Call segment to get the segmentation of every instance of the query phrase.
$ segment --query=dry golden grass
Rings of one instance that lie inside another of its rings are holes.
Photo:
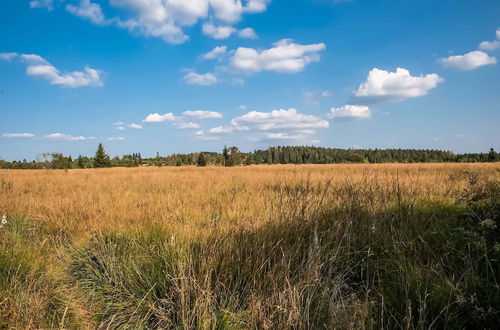
[[[58,228],[78,232],[106,227],[128,226],[134,224],[157,223],[178,227],[188,225],[190,230],[216,224],[219,230],[236,226],[251,227],[259,226],[275,216],[276,202],[282,193],[277,187],[286,184],[303,183],[308,181],[312,184],[330,182],[328,203],[343,203],[344,199],[335,197],[346,183],[367,189],[365,198],[371,198],[372,208],[385,207],[387,202],[394,202],[394,191],[399,189],[401,196],[408,199],[424,198],[430,200],[453,201],[469,183],[470,178],[466,173],[474,173],[481,180],[498,180],[500,163],[486,164],[413,164],[355,165],[269,165],[230,168],[214,167],[199,168],[195,167],[129,168],[70,170],[66,172],[62,170],[0,170],[0,178],[4,183],[4,187],[0,192],[0,214],[39,220],[53,224]]]
[[[403,328],[408,329],[449,328],[490,328],[500,320],[500,231],[498,227],[500,210],[500,163],[479,164],[285,165],[235,167],[165,167],[53,170],[0,170],[0,215],[7,215],[8,223],[0,231],[0,328],[134,328],[219,329]]]

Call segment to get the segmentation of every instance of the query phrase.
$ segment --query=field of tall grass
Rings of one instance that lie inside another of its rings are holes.
[[[221,167],[126,168],[70,170],[0,170],[0,216],[7,216],[0,229],[0,328],[247,329],[366,329],[393,328],[416,329],[496,329],[500,321],[500,163],[483,164],[281,165],[225,168]]]

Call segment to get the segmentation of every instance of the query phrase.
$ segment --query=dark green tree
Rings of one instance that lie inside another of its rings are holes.
[[[111,161],[109,155],[107,155],[102,144],[103,143],[99,143],[94,159],[94,167],[99,168],[107,167],[111,167]]]
[[[85,163],[83,158],[82,155],[79,155],[78,159],[77,157],[77,167],[80,168],[85,168]]]
[[[229,163],[229,150],[226,145],[225,147],[224,145],[223,151],[224,165],[227,166],[232,166]]]
[[[197,160],[197,166],[199,166],[203,167],[207,165],[206,159],[205,158],[204,153],[200,153]]]
[[[498,153],[495,152],[494,148],[490,148],[490,150],[488,154],[488,161],[490,162],[494,162],[498,161]]]

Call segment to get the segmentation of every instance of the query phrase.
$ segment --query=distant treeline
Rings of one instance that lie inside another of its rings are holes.
[[[173,154],[165,157],[158,154],[153,158],[142,158],[140,153],[129,154],[118,157],[110,158],[100,143],[94,157],[79,156],[76,160],[59,153],[41,154],[37,159],[30,162],[25,160],[8,162],[0,159],[0,168],[9,169],[60,169],[83,168],[117,167],[156,166],[177,166],[190,165],[205,166],[209,165],[230,166],[261,164],[327,164],[350,163],[405,163],[472,162],[493,162],[500,161],[500,155],[492,147],[488,153],[477,153],[455,154],[449,151],[422,149],[344,149],[307,146],[283,146],[271,147],[265,150],[258,150],[248,153],[240,152],[237,147],[224,148],[222,153],[212,152],[200,152],[185,154]]]

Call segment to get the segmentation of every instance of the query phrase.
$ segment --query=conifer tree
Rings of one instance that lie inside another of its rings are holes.
[[[110,158],[106,153],[102,144],[103,143],[99,143],[94,159],[94,167],[99,168],[107,167],[111,167],[111,163]]]

